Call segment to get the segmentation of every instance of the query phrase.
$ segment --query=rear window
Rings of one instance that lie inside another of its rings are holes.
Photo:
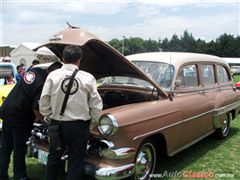
[[[223,83],[228,82],[230,81],[226,68],[222,66],[218,65],[217,68],[217,78],[219,83]]]

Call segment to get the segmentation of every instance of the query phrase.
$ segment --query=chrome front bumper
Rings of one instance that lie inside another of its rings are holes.
[[[128,164],[128,165],[121,166],[119,167],[115,167],[101,168],[96,171],[95,178],[100,180],[117,179],[121,179],[126,178],[130,176],[134,173],[134,166],[136,165],[132,164]]]
[[[99,167],[96,167],[94,164],[87,162],[85,162],[84,169],[84,174],[96,178],[94,179],[105,180],[113,180],[122,179],[126,178],[130,176],[134,173],[134,169],[135,165],[132,163],[120,166]],[[34,157],[38,159],[39,161],[41,163],[45,165],[46,165],[46,162],[44,163],[37,158],[39,158],[39,150],[36,145],[37,144],[32,144],[28,142],[27,144],[28,146],[28,157]],[[66,155],[62,157],[62,160],[67,160],[67,155]]]
[[[135,165],[133,164],[129,164],[121,166],[115,167],[110,167],[98,168],[94,166],[95,165],[89,163],[85,163],[84,172],[86,175],[94,177],[95,179],[102,180],[113,180],[122,179],[126,178],[130,176],[134,173],[134,169]]]
[[[93,157],[97,156],[104,159],[114,160],[114,161],[126,159],[134,157],[136,152],[135,148],[119,148],[115,147],[113,143],[105,140],[97,139],[89,140],[87,148],[87,154],[91,156],[88,157]],[[97,179],[103,180],[114,179],[123,179],[130,176],[134,173],[135,167],[134,163],[116,165],[116,163],[112,166],[111,164],[102,166],[100,167],[96,164],[85,162],[84,168],[84,172],[86,175],[91,176]],[[38,142],[41,142],[46,145],[48,140],[47,136],[43,133],[37,130],[32,131],[33,136],[30,137],[27,143],[28,149],[27,157],[34,157],[38,159],[41,164],[46,164],[47,154],[45,151],[45,159],[44,163],[41,161],[42,153],[44,151],[39,148]],[[67,160],[69,156],[65,154],[62,158],[62,160]]]

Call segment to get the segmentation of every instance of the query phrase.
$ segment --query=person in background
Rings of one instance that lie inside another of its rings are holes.
[[[26,70],[29,71],[33,68],[31,67],[33,67],[38,64],[40,64],[39,60],[35,59],[32,61],[32,65]]]
[[[76,46],[67,46],[63,52],[63,59],[64,63],[61,69],[56,70],[49,74],[44,85],[40,100],[40,111],[45,118],[46,119],[51,119],[48,129],[48,133],[50,138],[49,151],[48,159],[46,169],[46,180],[54,180],[58,179],[58,175],[61,164],[61,158],[66,147],[68,147],[69,154],[68,161],[67,180],[80,180],[83,174],[84,160],[85,153],[90,130],[89,128],[90,124],[95,124],[98,120],[100,111],[102,110],[102,101],[98,92],[95,78],[90,74],[84,71],[79,70],[80,62],[83,55],[80,47]],[[66,107],[65,113],[62,112],[65,96],[67,93],[67,87],[66,83],[69,83],[70,78],[74,72],[77,72],[72,85]],[[59,138],[56,138],[55,134],[60,134]]]
[[[4,84],[6,85],[7,84],[14,84],[15,82],[12,75],[10,74],[6,76]]]
[[[0,157],[0,180],[5,180],[9,178],[8,173],[10,158],[13,150],[13,180],[28,180],[31,178],[27,177],[25,157],[26,149],[26,143],[28,139],[31,134],[32,129],[34,120],[40,120],[44,117],[39,113],[39,101],[43,85],[48,74],[51,71],[61,67],[63,64],[55,62],[47,70],[39,68],[32,68],[28,73],[27,71],[11,91],[0,107],[0,118],[3,119],[2,136],[1,142]]]
[[[17,71],[16,80],[17,82],[22,78],[24,73],[23,66],[24,65],[18,65],[17,67]]]

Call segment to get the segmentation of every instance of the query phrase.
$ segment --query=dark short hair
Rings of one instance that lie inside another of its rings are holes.
[[[74,45],[70,45],[70,46],[65,47],[63,51],[63,58],[66,63],[75,63],[80,59],[82,58],[83,52],[82,54],[82,49],[79,47]]]
[[[24,66],[22,65],[18,65],[17,68],[17,70],[22,67]]]
[[[40,64],[39,60],[35,59],[32,61],[32,65]]]

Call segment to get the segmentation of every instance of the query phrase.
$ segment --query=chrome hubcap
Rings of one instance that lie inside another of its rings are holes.
[[[137,179],[142,180],[146,179],[152,171],[154,167],[155,163],[155,151],[153,146],[151,145],[153,144],[146,144],[146,145],[142,147],[142,148],[139,152],[137,156],[136,163],[135,172],[136,170],[135,175]]]
[[[226,134],[228,130],[228,121],[227,117],[225,117],[223,122],[222,131],[223,134]]]

